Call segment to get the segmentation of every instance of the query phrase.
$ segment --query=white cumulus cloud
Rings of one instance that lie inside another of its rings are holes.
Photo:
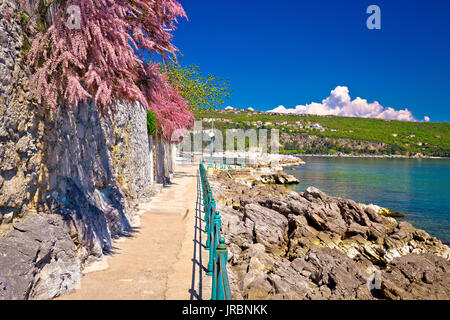
[[[384,107],[377,102],[369,102],[365,99],[358,97],[353,100],[351,100],[348,87],[344,86],[337,86],[331,93],[329,97],[325,99],[320,103],[314,102],[304,105],[298,105],[294,108],[288,108],[281,106],[267,112],[306,114],[325,115],[333,115],[355,117],[361,117],[387,119],[406,121],[415,121],[415,119],[410,111],[406,108],[402,110],[396,110],[390,107]],[[425,121],[429,121],[429,117],[425,117]]]

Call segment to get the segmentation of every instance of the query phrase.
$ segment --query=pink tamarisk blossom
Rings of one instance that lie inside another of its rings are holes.
[[[146,96],[149,97],[149,108],[156,114],[158,125],[158,130],[166,140],[172,140],[172,134],[175,130],[185,128],[191,127],[195,119],[194,118],[193,113],[189,111],[187,101],[183,99],[179,93],[168,83],[166,74],[159,73],[159,65],[153,64],[147,74],[151,76],[147,80],[148,85],[144,85],[142,89]],[[180,141],[171,141],[175,143]]]
[[[67,1],[59,0],[50,5],[45,17],[46,27],[44,32],[39,32],[34,36],[28,56],[29,61],[34,70],[30,83],[30,87],[36,101],[46,109],[55,110],[59,104],[68,103],[73,105],[93,99],[100,112],[104,114],[107,109],[114,111],[114,104],[121,101],[140,102],[145,108],[153,110],[157,116],[161,133],[167,138],[175,128],[189,126],[193,118],[192,113],[187,109],[186,102],[171,88],[155,63],[153,55],[159,55],[164,59],[174,54],[177,50],[172,43],[172,33],[178,18],[187,17],[180,3],[175,0],[76,0]],[[67,20],[73,18],[67,10],[70,6],[78,6],[80,15],[79,28],[69,28]],[[34,6],[35,12],[42,8],[42,1],[37,0]],[[150,62],[146,63],[143,58],[146,51],[150,56]]]

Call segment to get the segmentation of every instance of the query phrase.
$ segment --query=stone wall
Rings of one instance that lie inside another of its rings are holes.
[[[119,183],[129,199],[138,201],[146,199],[153,193],[153,178],[152,180],[153,165],[151,151],[149,147],[152,142],[147,132],[146,121],[146,110],[139,104],[133,106],[122,104],[117,106],[113,124],[113,157],[115,172]]]
[[[43,120],[45,115],[33,112],[33,106],[26,101],[28,91],[25,71],[19,67],[21,40],[20,26],[14,21],[7,21],[6,11],[15,12],[15,2],[10,0],[0,0],[0,70],[2,77],[0,84],[0,91],[2,95],[0,109],[0,222],[9,223],[13,218],[22,216],[34,200],[40,180],[39,174],[41,165],[42,150],[41,139],[44,133],[45,124]],[[3,228],[0,227],[0,235]]]
[[[0,21],[0,91],[2,98],[0,109],[0,251],[0,299],[49,299],[70,291],[77,285],[84,264],[101,257],[112,249],[112,238],[133,232],[134,221],[132,205],[149,197],[152,193],[152,164],[145,119],[145,111],[141,106],[118,105],[114,116],[101,117],[94,104],[81,104],[75,107],[61,106],[53,113],[46,112],[29,100],[28,84],[29,72],[25,64],[21,60],[21,30],[16,21]],[[5,8],[14,13],[16,0],[0,0],[0,19],[4,18]]]
[[[19,24],[14,22],[8,22],[7,12],[14,12],[16,9],[16,1],[12,0],[0,0],[0,76],[0,95],[3,99],[7,94],[6,90],[11,82],[16,62],[18,58],[17,54],[21,46],[20,33],[21,35],[21,29]]]
[[[155,135],[154,139],[155,149],[155,156],[156,162],[155,160],[156,172],[156,183],[165,185],[170,184],[172,175],[174,171],[173,156],[173,150],[172,145],[165,139],[159,135]]]

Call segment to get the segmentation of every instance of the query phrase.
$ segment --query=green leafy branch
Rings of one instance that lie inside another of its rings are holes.
[[[225,80],[215,75],[203,75],[200,70],[200,66],[196,65],[192,65],[185,67],[175,61],[168,61],[163,65],[161,67],[161,72],[166,73],[169,82],[188,103],[188,107],[204,107],[217,108],[223,104],[225,99],[229,98],[232,91],[229,80]]]

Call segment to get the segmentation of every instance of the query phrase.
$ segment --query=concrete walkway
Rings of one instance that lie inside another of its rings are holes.
[[[138,299],[209,299],[210,277],[205,275],[203,266],[207,265],[208,252],[204,249],[205,234],[200,232],[202,222],[201,217],[199,192],[199,182],[197,178],[197,166],[184,165],[177,168],[172,185],[166,187],[149,203],[142,205],[141,225],[130,238],[121,238],[114,242],[114,253],[106,257],[104,270],[91,272],[84,275],[82,279],[80,288],[73,293],[59,298],[67,300]]]

